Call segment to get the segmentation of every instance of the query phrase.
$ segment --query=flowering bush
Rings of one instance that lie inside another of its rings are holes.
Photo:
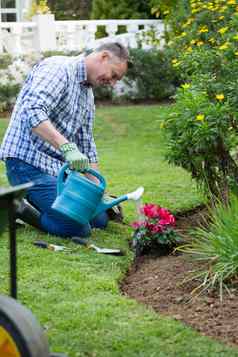
[[[142,220],[133,221],[132,226],[135,230],[133,237],[133,246],[137,252],[141,252],[146,248],[150,248],[155,247],[159,245],[166,245],[170,247],[180,240],[174,230],[175,222],[175,217],[166,209],[154,204],[146,204],[140,209],[140,213],[144,216]]]
[[[237,143],[238,121],[238,103],[237,99],[238,67],[238,5],[237,0],[191,0],[181,1],[175,0],[171,1],[153,0],[153,5],[164,3],[169,5],[165,15],[169,25],[168,42],[168,47],[170,51],[172,65],[178,76],[183,82],[176,96],[176,103],[170,116],[163,126],[167,131],[168,143],[168,152],[167,156],[171,162],[188,170],[209,196],[214,195],[223,201],[227,201],[229,191],[238,192],[238,147]],[[178,11],[178,7],[184,10]]]
[[[31,68],[41,57],[34,54],[30,55],[13,57],[4,54],[0,56],[0,64],[1,62],[0,69],[0,112],[11,108],[15,104],[16,98],[19,92],[23,82],[29,72]]]

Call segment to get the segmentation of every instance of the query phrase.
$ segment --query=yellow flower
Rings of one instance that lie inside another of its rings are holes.
[[[199,114],[196,116],[196,120],[199,121],[204,121],[205,117],[204,114]]]
[[[234,55],[238,56],[238,51],[234,53],[236,54]]]
[[[204,42],[202,41],[198,41],[197,44],[197,46],[200,46],[204,44]]]
[[[214,42],[215,44],[215,39],[214,38],[210,38],[208,41],[213,44]]]
[[[208,27],[207,26],[203,26],[197,31],[200,33],[204,33],[208,32]]]
[[[193,50],[191,46],[186,49],[186,53],[191,53]]]
[[[227,6],[223,6],[220,8],[220,12],[225,12],[227,8]]]
[[[234,36],[233,37],[234,40],[238,40],[238,34]]]
[[[224,50],[228,48],[229,47],[229,43],[227,42],[226,41],[223,45],[219,46],[220,51],[221,50]]]
[[[186,90],[187,89],[188,89],[192,86],[188,83],[184,83],[186,84],[182,84],[181,87]]]
[[[221,16],[217,19],[222,20],[224,19],[224,15]]]
[[[234,0],[228,0],[227,3],[229,5],[236,5],[236,1]]]
[[[217,100],[222,101],[224,100],[224,94],[217,94],[216,97]]]
[[[224,27],[220,29],[217,31],[221,34],[224,34],[228,29],[228,27]]]
[[[194,14],[200,11],[200,9],[192,9],[191,13]]]
[[[188,26],[192,23],[193,19],[191,18],[190,18],[181,26],[184,28]]]
[[[194,39],[190,41],[191,46],[192,45],[196,43],[196,41]]]
[[[177,67],[182,63],[178,61],[179,62],[174,63],[173,66],[173,67]]]
[[[178,67],[181,63],[181,61],[176,60],[178,59],[173,59],[172,62],[173,67]]]

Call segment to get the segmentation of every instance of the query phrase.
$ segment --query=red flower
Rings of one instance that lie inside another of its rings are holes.
[[[142,227],[144,227],[145,223],[144,221],[134,221],[131,225],[134,229],[138,229]]]
[[[133,237],[134,246],[138,245],[141,247],[151,247],[155,244],[173,244],[178,241],[175,233],[172,226],[176,225],[175,224],[175,219],[173,215],[166,209],[159,206],[155,204],[145,204],[140,210],[144,217],[143,220],[139,220],[132,223],[132,226],[135,230]]]
[[[159,214],[160,207],[154,204],[146,204],[142,207],[141,211],[146,217],[151,218],[156,218],[160,215]]]
[[[154,234],[163,232],[163,229],[161,225],[159,224],[155,224],[151,229],[151,233]]]

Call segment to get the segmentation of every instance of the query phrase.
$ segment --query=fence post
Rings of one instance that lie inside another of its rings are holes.
[[[56,36],[55,19],[54,14],[38,14],[40,15],[35,15],[32,20],[36,23],[36,30],[34,40],[34,48],[39,51],[47,51],[56,50]]]

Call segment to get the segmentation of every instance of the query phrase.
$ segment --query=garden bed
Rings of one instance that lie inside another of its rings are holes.
[[[171,255],[159,257],[154,255],[138,257],[128,273],[121,287],[124,294],[152,307],[155,311],[181,321],[197,330],[203,334],[230,344],[238,345],[238,311],[237,307],[238,289],[232,289],[230,295],[224,292],[223,301],[221,303],[218,293],[214,292],[206,293],[191,299],[191,291],[197,286],[193,283],[180,284],[187,277],[187,273],[195,268],[195,262],[190,262],[184,255],[172,254]],[[192,211],[177,216],[177,228],[183,236],[184,239],[189,239],[189,230],[194,227],[200,224],[206,212],[202,206]]]

